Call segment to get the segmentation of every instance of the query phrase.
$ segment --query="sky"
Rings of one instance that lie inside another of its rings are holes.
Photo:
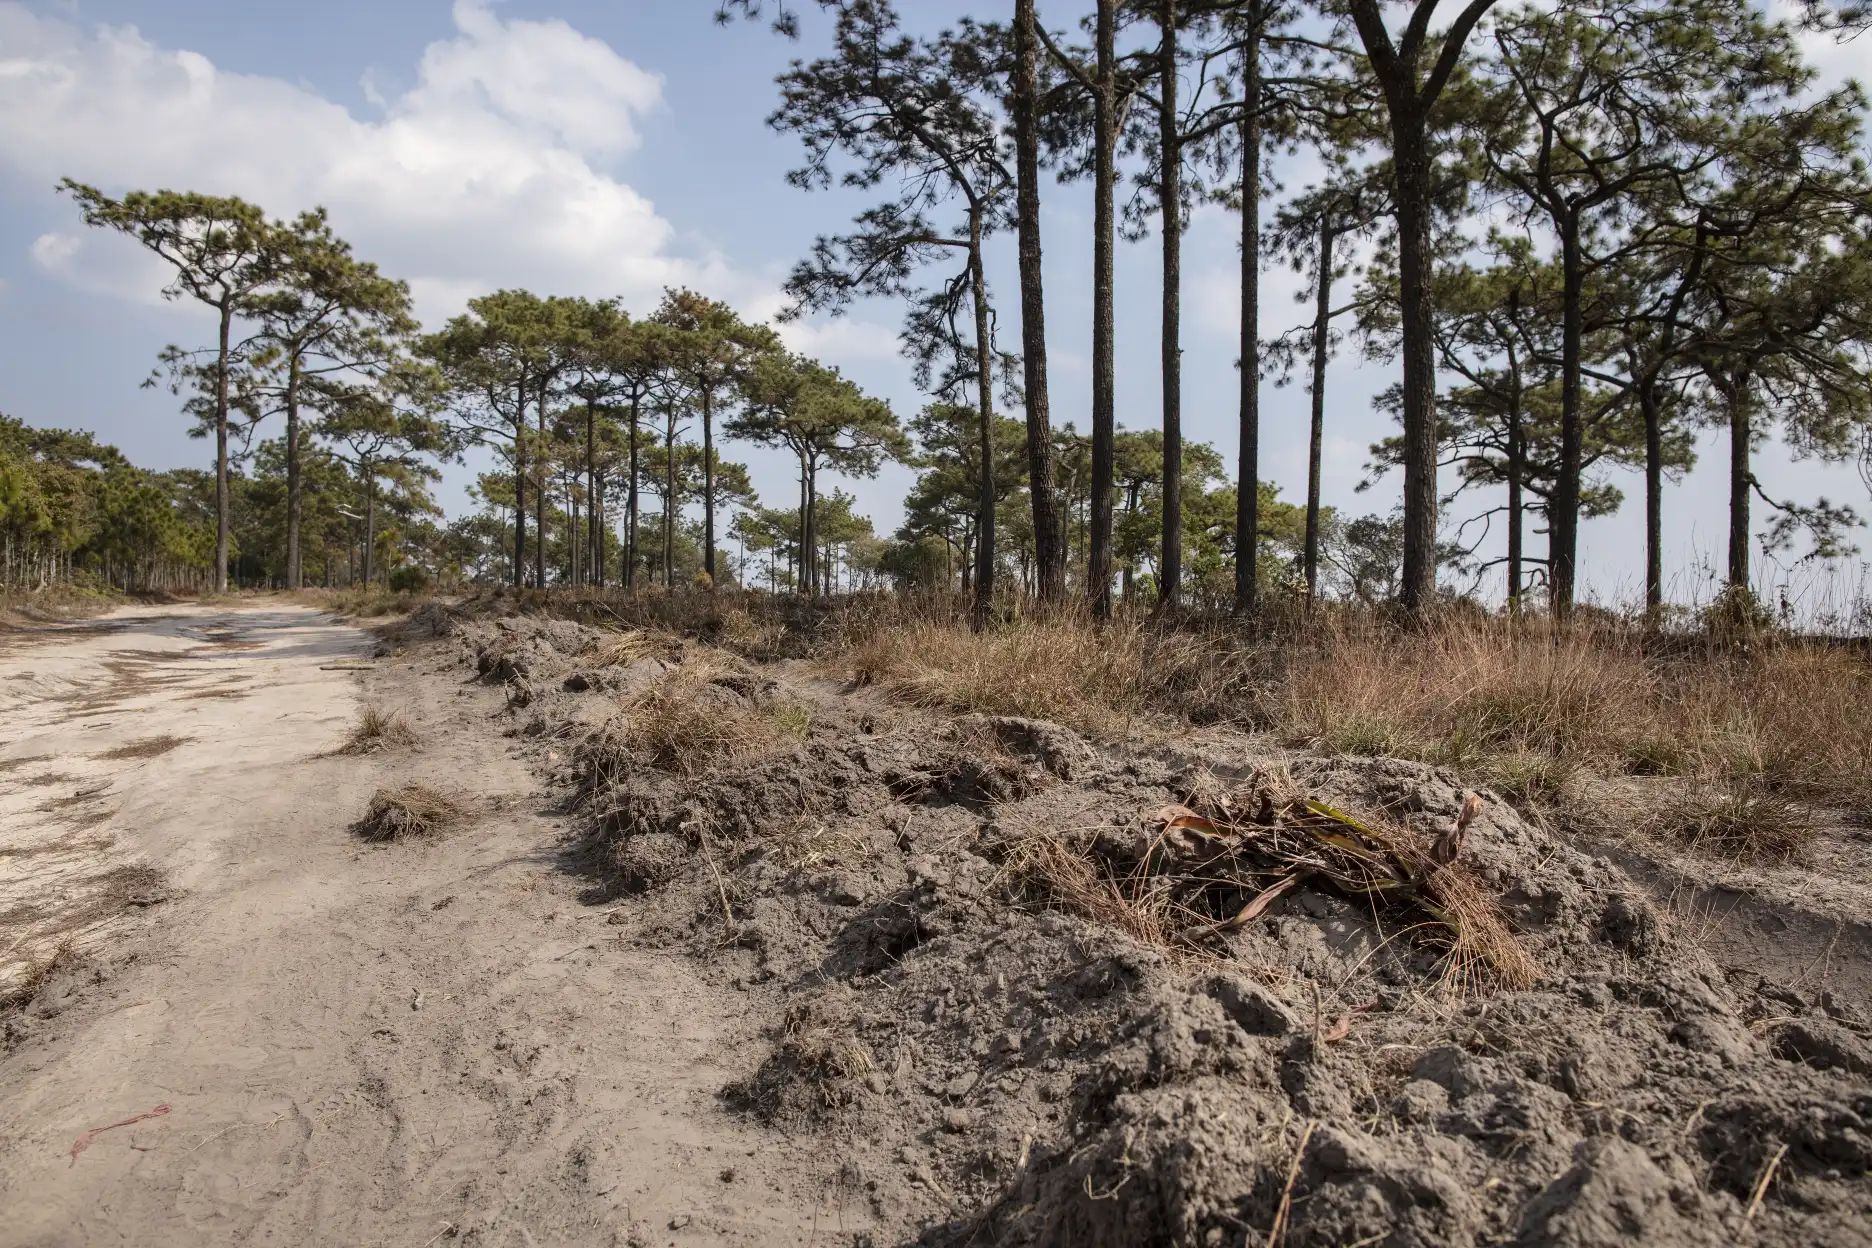
[[[796,46],[755,25],[715,26],[712,0],[346,0],[311,5],[270,0],[0,0],[0,410],[36,425],[89,429],[150,468],[207,465],[210,446],[189,439],[174,396],[141,386],[164,344],[210,342],[214,323],[204,308],[163,301],[164,268],[125,239],[88,232],[56,184],[66,174],[111,192],[162,187],[245,196],[279,218],[322,204],[361,257],[410,282],[424,323],[437,326],[476,294],[512,286],[552,295],[619,296],[632,311],[649,312],[666,286],[689,285],[763,319],[782,309],[781,282],[818,234],[838,231],[862,202],[845,192],[805,193],[784,183],[798,143],[766,127],[788,59],[818,52],[823,28],[811,22]],[[1186,433],[1235,459],[1239,276],[1237,219],[1219,207],[1199,209],[1184,248],[1184,416]],[[1090,426],[1090,188],[1075,184],[1045,187],[1042,217],[1054,421]],[[1325,501],[1353,513],[1390,511],[1398,499],[1396,475],[1358,494],[1369,445],[1391,429],[1370,404],[1395,369],[1346,355],[1328,375]],[[923,404],[897,346],[898,308],[876,303],[784,329],[790,345],[837,366],[909,417]],[[1122,426],[1148,429],[1159,420],[1158,243],[1121,246],[1118,270],[1118,414]],[[1664,544],[1674,597],[1704,598],[1723,557],[1726,449],[1706,436],[1698,469],[1668,490]],[[1626,476],[1623,511],[1583,525],[1588,592],[1604,601],[1629,601],[1642,587],[1642,480]],[[1304,498],[1307,391],[1267,382],[1263,391],[1263,473],[1293,502]],[[1866,486],[1852,466],[1800,463],[1769,447],[1759,465],[1765,489],[1806,500],[1822,495],[1872,513]],[[897,526],[910,471],[892,466],[872,481],[846,482],[882,534]],[[1261,332],[1269,336],[1307,318],[1294,272],[1264,274]],[[1012,237],[995,241],[990,268],[1007,346],[1019,345]],[[737,446],[764,498],[784,506],[795,495],[790,458]],[[1863,593],[1867,568],[1859,560],[1791,573],[1802,594]],[[931,29],[983,5],[956,0],[917,0],[902,7]],[[1809,41],[1829,81],[1852,71],[1859,49]],[[478,466],[450,467],[440,497],[459,512]],[[1077,21],[1080,4],[1042,2],[1041,18],[1057,31]],[[1284,157],[1275,172],[1291,191],[1307,184],[1308,163]],[[1791,574],[1764,562],[1764,583]]]

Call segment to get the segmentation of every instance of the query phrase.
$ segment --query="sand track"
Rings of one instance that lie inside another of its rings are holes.
[[[837,1199],[839,1160],[738,1124],[717,1105],[717,1090],[759,1062],[756,1025],[736,993],[705,984],[683,957],[625,947],[560,863],[562,824],[493,719],[502,697],[422,658],[387,657],[368,673],[324,669],[367,661],[369,637],[303,607],[253,609],[141,608],[68,630],[8,636],[0,652],[0,900],[13,978],[65,940],[73,947],[28,1011],[10,1021],[0,1072],[0,1244],[806,1243],[866,1229],[864,1210]],[[346,832],[376,785],[406,779],[441,787],[479,812],[470,825],[435,843],[364,846]],[[331,756],[364,697],[407,712],[423,741],[413,752]],[[102,1133],[73,1160],[82,1133],[165,1105],[169,1112]]]

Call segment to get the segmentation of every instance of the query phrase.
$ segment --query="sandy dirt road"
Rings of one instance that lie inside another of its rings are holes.
[[[625,947],[561,862],[563,825],[493,719],[501,696],[426,657],[384,656],[366,673],[331,669],[370,663],[370,636],[305,607],[262,604],[248,609],[138,608],[64,631],[8,636],[0,655],[0,937],[12,981],[63,941],[72,945],[31,1008],[8,1026],[0,1083],[0,1245],[161,1244],[848,1244],[868,1226],[863,1206],[840,1181],[840,1160],[744,1127],[717,1106],[716,1091],[757,1061],[754,1025],[732,991],[704,984],[680,957]],[[432,844],[364,845],[346,832],[377,785],[405,779],[437,785],[480,811],[470,826]],[[332,756],[364,699],[404,709],[422,739],[412,752]],[[168,1108],[98,1135],[74,1152],[86,1131]]]

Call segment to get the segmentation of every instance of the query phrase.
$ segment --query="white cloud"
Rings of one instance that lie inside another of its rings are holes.
[[[411,279],[428,319],[451,314],[473,293],[507,285],[652,302],[664,284],[691,284],[744,304],[769,293],[769,283],[734,271],[718,254],[682,255],[673,229],[649,200],[602,166],[641,142],[640,119],[661,106],[661,79],[560,21],[504,21],[482,0],[456,0],[453,35],[428,45],[408,91],[385,100],[380,119],[363,119],[300,84],[224,70],[196,52],[158,47],[130,26],[83,26],[0,2],[0,175],[48,189],[63,174],[113,189],[171,187],[241,195],[282,216],[325,204],[337,229],[388,272]],[[41,268],[83,285],[125,292],[148,275],[128,244],[75,231],[42,237],[32,250]]]
[[[836,362],[855,359],[876,360],[895,360],[901,357],[902,344],[898,332],[877,323],[846,317],[823,317],[808,321],[793,321],[778,326],[781,339],[790,350]]]
[[[72,235],[54,232],[44,234],[37,238],[30,248],[30,253],[35,262],[48,271],[58,274],[67,271],[80,246],[80,240]]]

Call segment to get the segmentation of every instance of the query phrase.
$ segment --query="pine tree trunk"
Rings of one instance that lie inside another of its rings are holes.
[[[215,592],[223,593],[227,591],[231,527],[231,496],[229,476],[228,430],[232,304],[231,299],[223,302],[220,309],[219,338],[216,372],[216,393],[215,404],[217,529],[214,578]]]
[[[633,394],[631,402],[629,441],[629,460],[626,508],[627,518],[624,581],[627,592],[635,588],[639,535],[640,432],[640,396]]]
[[[1095,618],[1108,619],[1112,610],[1114,436],[1115,432],[1114,304],[1116,92],[1115,32],[1117,0],[1097,0],[1096,25],[1097,88],[1095,106],[1091,479],[1089,487],[1088,599]]]
[[[374,470],[367,457],[360,463],[365,476],[366,500],[366,526],[363,556],[363,578],[366,589],[370,588],[374,579],[374,553],[375,485]]]
[[[1414,103],[1393,99],[1390,110],[1393,135],[1400,288],[1404,497],[1402,571],[1398,600],[1406,610],[1421,614],[1433,604],[1436,588],[1437,468],[1433,310],[1430,287],[1432,217],[1429,151],[1423,110]]]
[[[1507,458],[1508,529],[1507,540],[1507,600],[1511,614],[1519,615],[1523,593],[1525,448],[1522,427],[1522,396],[1520,360],[1511,342],[1508,348],[1510,397],[1507,418],[1508,451]]]
[[[1646,603],[1648,615],[1655,624],[1663,606],[1662,577],[1661,526],[1663,461],[1661,405],[1654,378],[1646,377],[1638,389],[1645,430],[1645,447]]]
[[[1745,591],[1749,588],[1750,491],[1753,482],[1751,467],[1751,423],[1748,402],[1749,385],[1745,374],[1730,377],[1722,392],[1728,410],[1730,441],[1730,490],[1727,583],[1730,590]]]
[[[715,545],[714,469],[712,445],[712,408],[713,386],[705,383],[701,388],[702,406],[705,522],[704,529],[704,569],[709,578],[711,589],[716,574]]]
[[[608,526],[607,501],[608,490],[605,472],[597,472],[593,479],[594,494],[591,509],[592,584],[595,588],[604,589],[606,581],[606,568],[605,537]]]
[[[587,558],[590,563],[598,547],[598,532],[597,479],[595,467],[595,414],[592,402],[588,399],[586,407],[585,473],[587,494]],[[602,583],[602,565],[594,565],[583,579],[596,586]]]
[[[287,520],[286,582],[288,591],[298,591],[303,585],[301,557],[302,492],[298,398],[300,379],[300,359],[295,353],[290,359],[285,398],[286,432],[286,468],[288,497]]]
[[[817,563],[816,500],[816,464],[808,460],[803,478],[804,494],[802,502],[802,533],[800,555],[802,575],[808,598],[819,594],[819,569]]]
[[[1303,569],[1310,603],[1317,595],[1322,482],[1323,434],[1327,359],[1331,316],[1330,302],[1333,279],[1333,248],[1335,233],[1329,218],[1323,218],[1319,246],[1319,269],[1316,286],[1316,313],[1313,329],[1311,406]]]
[[[1016,63],[1013,96],[1017,163],[1017,206],[1028,461],[1038,593],[1042,602],[1058,603],[1064,596],[1065,556],[1059,498],[1055,483],[1051,440],[1045,332],[1040,216],[1038,106],[1038,43],[1034,0],[1016,0],[1014,26]]]
[[[1583,424],[1581,382],[1583,323],[1583,264],[1577,213],[1555,222],[1561,237],[1562,299],[1561,447],[1551,522],[1550,574],[1553,610],[1562,617],[1571,611],[1576,592]]]
[[[1237,502],[1235,611],[1244,616],[1258,609],[1259,468],[1259,383],[1260,361],[1258,329],[1260,232],[1259,217],[1260,151],[1261,146],[1260,73],[1261,12],[1259,4],[1250,5],[1248,19],[1251,24],[1243,56],[1244,110],[1240,128],[1242,147],[1241,296],[1238,497]]]
[[[665,589],[674,589],[673,549],[676,503],[676,469],[674,451],[677,418],[673,405],[665,412],[665,475],[663,503],[663,550],[662,555]]]
[[[526,511],[525,506],[525,488],[527,473],[527,462],[525,450],[526,430],[526,386],[523,378],[517,382],[514,448],[515,478],[515,540],[512,580],[514,587],[520,587],[524,584]]]
[[[546,456],[548,443],[546,422],[549,387],[543,377],[536,398],[540,454],[535,463],[541,475],[536,490],[535,579],[537,588],[546,588],[545,555],[547,530],[545,517],[547,486],[550,476]]]
[[[1162,421],[1164,481],[1162,548],[1158,582],[1159,610],[1175,612],[1179,604],[1182,555],[1181,497],[1182,465],[1180,335],[1181,154],[1177,105],[1177,0],[1160,0],[1157,18],[1161,34],[1158,56],[1159,93],[1160,201],[1162,232],[1162,301],[1161,324]]]
[[[974,597],[971,614],[972,626],[979,632],[987,623],[993,595],[995,552],[995,494],[993,462],[992,358],[989,336],[989,316],[982,260],[982,209],[972,206],[970,220],[969,272],[973,302],[976,339],[979,434],[979,510]]]

